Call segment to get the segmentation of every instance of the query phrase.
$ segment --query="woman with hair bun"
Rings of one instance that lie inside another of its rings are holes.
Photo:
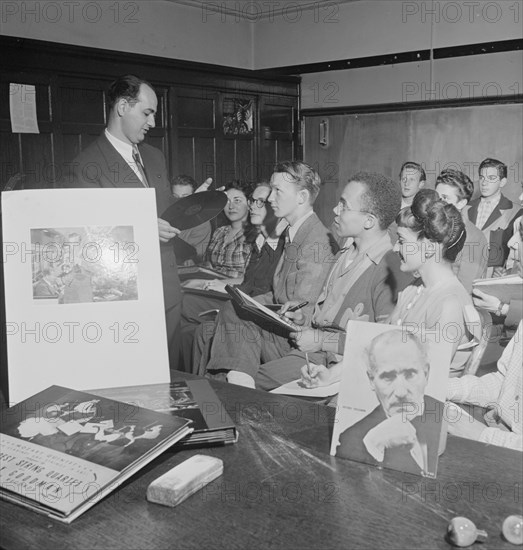
[[[401,259],[400,270],[411,273],[417,278],[414,282],[399,293],[397,305],[385,323],[400,325],[416,334],[422,339],[452,342],[452,361],[450,367],[450,376],[460,376],[470,352],[458,351],[458,346],[468,342],[473,338],[466,326],[464,310],[468,307],[474,309],[470,295],[453,272],[452,264],[463,247],[466,237],[466,231],[462,217],[456,207],[441,200],[435,190],[421,189],[415,196],[412,205],[401,210],[396,219],[398,227],[398,239],[393,249]],[[302,367],[302,382],[307,387],[312,387],[328,385],[340,380],[343,367],[343,361],[328,368],[314,364]]]
[[[396,221],[398,225],[398,240],[393,249],[399,254],[401,262],[400,269],[405,272],[413,273],[417,278],[415,282],[400,293],[397,304],[388,321],[391,324],[399,324],[419,334],[426,333],[427,337],[437,338],[441,341],[448,341],[452,343],[452,351],[451,376],[459,375],[469,354],[457,352],[458,346],[468,342],[472,337],[466,326],[464,311],[467,306],[473,307],[470,295],[453,272],[452,264],[462,249],[467,236],[462,216],[455,206],[440,199],[436,191],[422,188],[416,195],[411,207],[403,209],[398,215]]]

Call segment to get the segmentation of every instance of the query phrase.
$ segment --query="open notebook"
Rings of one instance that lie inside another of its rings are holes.
[[[279,315],[243,292],[237,288],[236,288],[227,284],[225,288],[235,303],[245,310],[250,312],[253,316],[255,321],[267,329],[267,324],[276,328],[283,329],[289,333],[299,330],[297,326],[289,320]]]

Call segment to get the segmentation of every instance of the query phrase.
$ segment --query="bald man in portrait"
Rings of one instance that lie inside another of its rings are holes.
[[[429,378],[430,366],[424,346],[414,334],[401,330],[385,332],[373,338],[367,351],[367,374],[370,384],[380,404],[357,423],[349,427],[341,435],[335,455],[358,461],[416,474],[434,477],[436,472],[438,452],[443,418],[443,403],[425,394],[425,390]]]

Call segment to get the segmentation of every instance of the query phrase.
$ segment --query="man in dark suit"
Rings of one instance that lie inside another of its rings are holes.
[[[470,201],[469,205],[463,210],[464,217],[468,216],[471,222],[477,226],[484,234],[489,244],[489,255],[488,268],[486,276],[491,278],[495,267],[502,266],[508,254],[507,242],[512,237],[512,225],[516,217],[520,215],[521,209],[519,205],[515,204],[500,192],[507,183],[507,166],[499,160],[488,158],[482,161],[479,167],[479,176],[481,197]]]
[[[336,455],[371,464],[427,476],[435,476],[443,416],[443,403],[424,395],[429,375],[430,367],[425,350],[417,337],[404,331],[388,331],[375,337],[372,341],[368,350],[367,373],[372,387],[380,403],[372,412],[355,424],[346,429],[340,436]]]
[[[73,170],[73,177],[63,185],[70,187],[131,188],[152,187],[156,192],[157,211],[159,216],[173,203],[164,155],[161,151],[143,142],[148,131],[155,126],[155,115],[157,108],[157,97],[151,85],[145,81],[133,75],[125,75],[117,79],[110,85],[107,95],[109,114],[107,127],[102,135],[76,157],[72,164]],[[173,347],[175,331],[179,323],[181,302],[181,291],[171,239],[180,232],[158,216],[158,224],[168,344],[170,355]],[[171,368],[177,367],[171,360]]]

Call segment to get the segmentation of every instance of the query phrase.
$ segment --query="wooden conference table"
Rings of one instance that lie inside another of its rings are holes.
[[[329,446],[335,410],[306,401],[213,382],[214,388],[239,429],[240,437],[235,445],[165,453],[68,526],[6,502],[0,502],[0,546],[5,549],[173,549],[243,549],[247,548],[296,549],[360,548],[415,549],[449,548],[445,535],[448,522],[453,516],[466,516],[490,535],[486,542],[473,548],[515,548],[501,537],[501,526],[505,516],[522,513],[522,453],[448,436],[447,451],[441,457],[437,480],[377,468],[329,456]],[[197,452],[222,458],[225,474],[175,508],[169,508],[147,502],[145,495],[148,483]]]

